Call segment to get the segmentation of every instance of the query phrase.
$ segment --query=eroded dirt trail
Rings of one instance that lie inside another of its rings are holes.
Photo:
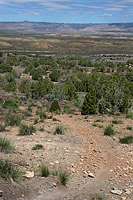
[[[39,131],[34,135],[22,137],[18,136],[18,128],[11,128],[10,132],[4,133],[5,136],[12,139],[17,148],[17,152],[15,154],[5,155],[4,156],[13,160],[19,164],[22,164],[25,171],[30,170],[35,171],[35,176],[30,179],[23,179],[20,184],[20,192],[23,188],[21,198],[15,197],[11,200],[91,200],[92,195],[96,193],[104,197],[108,200],[120,200],[121,196],[112,195],[110,192],[112,188],[117,188],[122,190],[125,197],[126,195],[126,200],[131,200],[132,194],[125,194],[124,191],[125,188],[132,190],[131,185],[133,176],[131,172],[132,170],[132,145],[120,145],[118,141],[117,136],[113,137],[104,136],[103,133],[104,132],[103,128],[94,127],[92,124],[96,118],[93,116],[89,116],[88,120],[84,120],[84,116],[76,115],[70,116],[66,114],[53,116],[59,121],[54,122],[52,119],[48,119],[42,124],[38,124],[38,128],[43,125],[44,129],[43,133]],[[66,187],[62,185],[57,177],[51,177],[45,178],[41,177],[38,171],[38,164],[43,161],[52,170],[61,167],[70,173],[70,179]],[[65,135],[54,135],[53,133],[57,124],[61,124],[64,128]],[[44,145],[44,150],[32,151],[32,147],[37,143]],[[12,190],[15,194],[15,189]],[[26,193],[23,193],[24,189]]]
[[[89,128],[89,124],[77,118],[73,119],[67,117],[67,115],[57,116],[57,117],[66,128],[70,135],[78,135],[82,136],[82,143],[78,145],[80,150],[82,147],[82,152],[80,156],[80,160],[78,163],[74,162],[74,173],[70,184],[68,189],[67,187],[64,191],[57,190],[59,191],[54,191],[54,196],[50,194],[44,198],[44,195],[40,196],[37,200],[62,200],[66,199],[71,200],[79,200],[90,199],[91,194],[99,193],[107,193],[106,195],[108,199],[112,199],[112,198],[109,192],[110,182],[116,174],[115,169],[117,168],[118,164],[121,165],[121,152],[118,152],[119,149],[113,148],[114,143],[113,140],[108,137],[103,137],[102,132],[93,131],[93,127]],[[94,174],[94,178],[88,178],[88,172],[92,172]],[[83,178],[78,179],[78,178],[74,179],[75,174]]]

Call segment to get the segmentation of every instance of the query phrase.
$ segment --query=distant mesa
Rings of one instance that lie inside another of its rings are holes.
[[[48,33],[71,34],[90,34],[109,35],[133,35],[133,22],[129,23],[120,23],[100,24],[96,24],[90,23],[86,24],[66,23],[61,23],[41,22],[33,22],[25,20],[21,22],[0,22],[0,32],[3,33],[3,32],[10,33],[31,33],[44,34]]]

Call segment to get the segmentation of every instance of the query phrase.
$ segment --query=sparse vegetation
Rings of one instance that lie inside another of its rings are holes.
[[[48,177],[50,174],[50,172],[47,166],[43,164],[41,164],[39,168],[40,168],[41,176],[44,177]]]
[[[133,65],[132,55],[125,55],[125,48],[122,48],[124,41],[127,45],[126,49],[129,49],[131,38],[122,36],[120,40],[117,38],[109,36],[104,38],[101,36],[91,36],[77,35],[65,36],[49,34],[47,41],[47,36],[37,35],[29,35],[26,43],[27,35],[22,35],[20,41],[16,40],[14,35],[11,43],[13,52],[7,53],[6,51],[8,47],[2,47],[2,53],[0,59],[0,129],[1,135],[0,139],[0,145],[1,157],[13,159],[13,164],[17,160],[17,164],[10,165],[16,168],[19,164],[28,172],[32,172],[36,169],[36,165],[42,158],[49,165],[41,164],[39,168],[39,173],[44,177],[51,176],[46,180],[35,174],[33,181],[23,181],[26,185],[30,184],[29,189],[33,185],[34,190],[44,183],[50,183],[51,195],[54,187],[58,187],[58,178],[63,185],[67,184],[69,177],[69,171],[73,173],[75,178],[74,182],[83,180],[83,172],[86,178],[84,179],[87,184],[88,169],[94,168],[94,174],[100,171],[102,166],[106,163],[106,168],[110,167],[108,162],[114,151],[120,158],[122,167],[120,172],[117,166],[117,158],[114,164],[114,168],[116,167],[117,178],[112,172],[112,179],[116,178],[116,182],[125,177],[119,175],[126,172],[127,163],[121,159],[124,154],[131,150],[131,145],[126,145],[122,147],[122,155],[120,145],[117,140],[123,144],[129,144],[133,143],[132,130],[133,130],[132,123],[133,115],[132,111],[133,85],[132,81],[133,73],[132,65]],[[4,173],[10,172],[11,166],[2,159]],[[13,147],[10,141],[10,137],[14,142],[16,149],[16,153],[10,155],[5,153],[13,152]],[[91,196],[90,192],[88,198],[98,200],[104,199],[99,195],[95,195]],[[114,45],[124,53],[122,55],[114,54]],[[74,50],[65,53],[63,49],[68,49],[72,46]],[[0,165],[0,176],[8,179],[9,175],[2,175]],[[104,135],[111,136],[116,135],[111,139],[100,134],[102,131]],[[22,43],[25,47],[24,55],[22,55]],[[67,172],[60,169],[59,166],[70,170]],[[99,52],[108,52],[105,54],[97,54],[97,47]],[[6,43],[10,40],[10,34],[8,34]],[[92,161],[90,168],[86,161]],[[28,52],[29,42],[32,52]],[[58,48],[61,43],[61,51],[58,53]],[[43,52],[39,54],[40,49],[44,46]],[[106,40],[108,50],[104,49]],[[98,166],[99,157],[103,158]],[[21,46],[21,53],[16,52]],[[32,40],[34,40],[34,45],[34,49],[32,45]],[[37,46],[37,53],[33,53]],[[37,130],[37,134],[30,136]],[[131,161],[129,155],[129,167]],[[69,133],[63,136],[62,135],[69,131]],[[105,172],[104,178],[108,177]],[[54,44],[54,51],[51,50]],[[47,185],[43,190],[47,190]],[[111,51],[113,55],[108,54]],[[11,126],[20,126],[18,127],[9,127]],[[23,138],[17,135],[23,135]],[[69,37],[69,45],[67,43]],[[49,47],[48,42],[51,41]],[[91,48],[91,51],[86,50]],[[93,49],[93,42],[95,45]],[[51,177],[52,175],[58,177]],[[110,155],[107,156],[109,151]],[[54,180],[54,183],[50,182]]]
[[[60,125],[56,126],[56,128],[54,134],[54,135],[59,134],[59,135],[63,135],[64,133],[63,127]]]
[[[44,148],[42,144],[36,144],[33,148],[32,146],[32,150],[39,150]]]
[[[119,139],[119,142],[123,144],[129,144],[133,143],[133,136],[131,135],[129,136],[127,136]]]
[[[112,123],[115,124],[122,124],[124,122],[121,120],[112,120]]]
[[[8,160],[6,160],[0,159],[0,177],[7,179],[11,179],[15,180],[17,179],[21,176],[22,172],[19,168],[19,167],[13,164]]]
[[[30,135],[35,132],[36,132],[36,128],[32,125],[29,126],[25,124],[20,124],[19,129],[19,135],[23,136],[26,135]]]
[[[91,200],[104,200],[102,196],[97,194],[95,196],[94,194]]]
[[[65,187],[66,185],[67,184],[69,179],[69,175],[68,172],[64,171],[65,172],[61,171],[59,173],[59,178],[61,182]]]
[[[131,131],[132,129],[133,131],[133,127],[128,125],[127,127],[126,125],[126,129]]]
[[[126,114],[126,118],[128,118],[133,119],[133,112],[129,110]]]
[[[0,137],[0,151],[7,153],[10,153],[14,151],[15,149],[11,142],[9,142],[11,141],[6,138],[2,137]]]
[[[20,123],[22,119],[22,117],[21,116],[16,114],[8,113],[5,120],[5,124],[8,126],[18,126]]]
[[[109,125],[105,128],[104,135],[106,135],[110,136],[115,134],[115,133],[114,129],[112,125]]]

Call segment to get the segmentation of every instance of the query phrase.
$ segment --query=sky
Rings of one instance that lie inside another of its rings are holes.
[[[68,23],[110,23],[129,22],[133,22],[133,0],[0,0],[0,21],[26,21],[45,22]]]

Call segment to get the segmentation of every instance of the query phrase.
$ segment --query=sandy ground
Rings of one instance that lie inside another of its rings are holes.
[[[5,181],[0,179],[0,189],[4,191],[4,200],[88,200],[97,199],[92,197],[97,194],[107,200],[131,200],[133,195],[133,186],[132,182],[133,178],[133,159],[133,148],[132,144],[128,145],[122,144],[119,143],[119,138],[127,135],[131,135],[132,131],[126,129],[127,124],[128,125],[132,126],[132,120],[121,117],[116,117],[122,119],[123,123],[114,125],[114,129],[117,131],[116,135],[112,137],[104,136],[104,127],[110,123],[115,117],[102,116],[89,116],[87,119],[79,114],[77,115],[71,115],[65,114],[61,115],[54,115],[54,117],[60,121],[54,121],[51,119],[47,119],[42,123],[34,125],[38,128],[43,127],[45,131],[38,131],[34,134],[30,136],[18,136],[18,127],[8,127],[6,132],[0,133],[0,135],[6,137],[12,141],[16,148],[16,152],[12,154],[8,154],[0,153],[0,157],[9,159],[21,166],[23,171],[34,171],[35,175],[32,179],[23,178],[15,183],[8,183]],[[57,177],[51,176],[47,178],[40,177],[39,166],[41,163],[45,163],[49,168],[51,170],[59,169],[60,167],[65,171],[69,172],[70,176],[69,181],[66,187],[62,185]],[[57,124],[61,124],[64,128],[64,135],[53,135],[54,131]],[[45,149],[33,151],[32,148],[36,144],[42,144]],[[121,195],[117,195],[110,192],[113,188],[121,191]],[[97,125],[102,125],[103,129],[93,125],[94,121],[98,119],[102,120],[100,122],[96,122]],[[31,117],[27,119],[27,123],[33,123],[34,119],[35,118]],[[87,176],[90,172],[94,174],[94,178]]]

